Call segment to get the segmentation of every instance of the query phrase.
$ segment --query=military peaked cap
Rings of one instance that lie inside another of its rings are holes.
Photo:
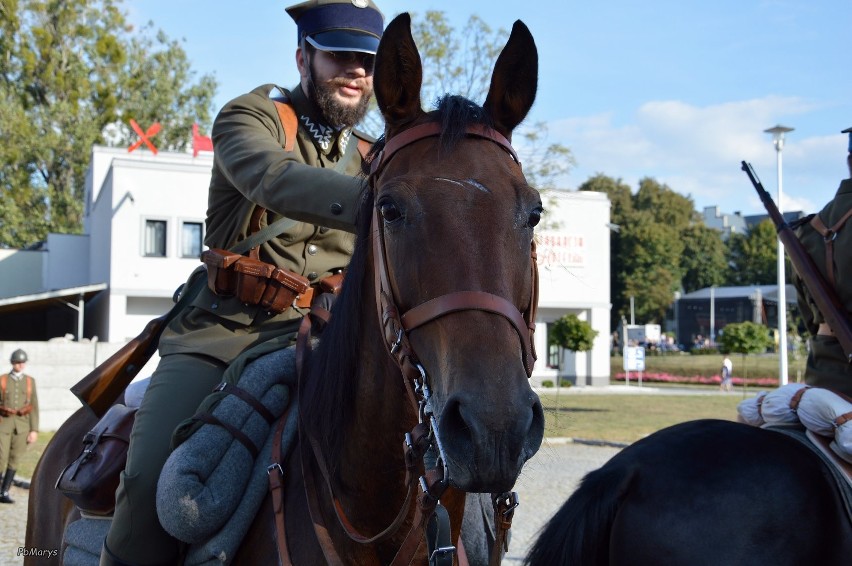
[[[313,46],[326,51],[355,51],[375,54],[384,28],[383,16],[372,0],[310,0],[286,8],[287,12],[296,23],[298,30],[298,40],[309,37]]]

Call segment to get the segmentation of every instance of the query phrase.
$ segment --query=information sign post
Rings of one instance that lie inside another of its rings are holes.
[[[644,347],[629,346],[625,348],[624,363],[624,368],[626,375],[626,384],[629,385],[629,381],[630,371],[634,371],[638,372],[638,381],[640,388],[642,384],[642,373],[645,369],[645,351]]]

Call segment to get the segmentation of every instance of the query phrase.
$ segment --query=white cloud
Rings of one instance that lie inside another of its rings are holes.
[[[701,107],[675,100],[646,102],[639,107],[626,123],[617,124],[612,113],[564,119],[549,123],[550,136],[571,148],[579,164],[563,183],[566,188],[575,188],[589,177],[599,172],[614,178],[621,178],[635,189],[641,177],[652,177],[695,200],[697,209],[718,204],[724,213],[740,210],[745,214],[763,213],[763,207],[741,169],[740,162],[745,160],[753,164],[767,189],[774,197],[776,188],[776,155],[770,137],[764,130],[779,122],[792,121],[817,109],[817,105],[798,97],[767,96],[762,98],[730,102]],[[815,211],[832,197],[840,178],[846,177],[844,145],[840,135],[802,138],[791,133],[783,149],[784,210]]]

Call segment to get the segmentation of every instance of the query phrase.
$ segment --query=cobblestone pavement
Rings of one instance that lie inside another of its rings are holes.
[[[503,562],[505,566],[519,566],[537,532],[552,515],[576,487],[580,479],[588,472],[600,466],[617,452],[617,448],[593,446],[550,439],[545,441],[537,455],[526,465],[516,487],[521,503],[514,516],[510,549]],[[14,566],[23,564],[23,558],[17,554],[24,544],[28,498],[28,491],[14,486],[10,494],[16,503],[0,506],[0,566]]]
[[[23,549],[24,545],[29,491],[13,486],[10,490],[10,496],[16,503],[0,505],[0,534],[0,565],[5,566],[22,565],[23,557],[18,555],[19,549]]]

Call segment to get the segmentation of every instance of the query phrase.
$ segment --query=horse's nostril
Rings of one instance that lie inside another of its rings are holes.
[[[446,446],[448,441],[453,444],[453,449],[457,450],[461,453],[469,453],[473,448],[473,433],[467,419],[464,416],[461,401],[456,397],[451,397],[444,407],[440,420],[440,432],[442,440]]]

